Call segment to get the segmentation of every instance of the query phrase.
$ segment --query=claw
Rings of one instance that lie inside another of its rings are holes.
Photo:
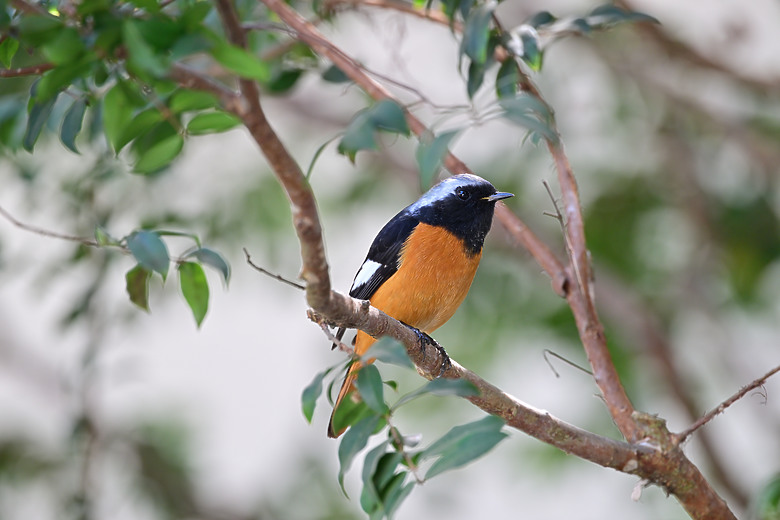
[[[428,345],[435,347],[442,357],[442,362],[439,369],[439,372],[436,377],[438,378],[442,376],[452,365],[450,358],[445,349],[434,339],[426,333],[414,327],[407,325],[417,335],[423,357],[425,360],[425,347]]]

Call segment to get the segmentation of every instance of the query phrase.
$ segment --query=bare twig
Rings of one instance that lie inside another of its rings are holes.
[[[9,78],[31,76],[43,74],[45,72],[54,68],[54,65],[49,63],[40,64],[26,67],[7,69],[0,69],[0,78]]]
[[[246,248],[242,248],[245,255],[246,261],[251,267],[258,271],[268,276],[293,287],[300,290],[304,290],[306,289],[304,285],[298,283],[288,279],[278,274],[275,274],[254,263],[251,258],[249,253]]]
[[[554,374],[557,379],[561,376],[554,367],[552,363],[548,358],[548,355],[554,357],[576,369],[581,371],[591,376],[594,374],[585,368],[549,349],[543,349],[543,356],[546,362],[551,370]]]
[[[701,417],[688,428],[682,432],[675,435],[675,439],[678,444],[684,441],[697,430],[708,423],[718,415],[722,413],[729,407],[742,398],[751,391],[764,385],[769,378],[780,371],[780,366],[777,366],[762,376],[743,387],[737,392],[722,402],[716,407]]]
[[[0,214],[13,225],[19,228],[42,236],[80,243],[81,244],[90,247],[99,247],[98,242],[92,239],[60,233],[48,230],[24,223],[18,220],[14,217],[2,207],[0,207]]]

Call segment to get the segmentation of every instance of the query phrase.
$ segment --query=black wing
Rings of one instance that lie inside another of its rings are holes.
[[[418,224],[420,220],[403,210],[387,223],[379,232],[375,238],[362,265],[355,278],[349,294],[355,298],[366,300],[371,298],[378,288],[397,271],[402,247],[409,236]]]

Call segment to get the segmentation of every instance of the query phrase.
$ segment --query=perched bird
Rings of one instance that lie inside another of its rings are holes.
[[[431,333],[451,318],[467,295],[481,258],[484,240],[491,226],[496,202],[514,195],[510,193],[498,192],[491,183],[476,175],[462,174],[447,178],[433,187],[412,204],[401,211],[382,228],[374,240],[363,263],[355,276],[349,295],[358,299],[369,300],[373,306],[409,326],[425,334]],[[328,437],[338,437],[344,430],[334,431],[333,420],[339,405],[352,390],[361,363],[353,363],[348,371],[335,403],[328,427]],[[365,332],[358,330],[354,344],[355,353],[362,356],[376,340]],[[344,329],[340,329],[337,335],[339,339],[344,335]]]

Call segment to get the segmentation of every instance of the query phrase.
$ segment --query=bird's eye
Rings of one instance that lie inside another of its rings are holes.
[[[466,189],[462,188],[458,188],[455,192],[457,197],[461,200],[465,201],[469,199],[471,195],[470,194]]]

